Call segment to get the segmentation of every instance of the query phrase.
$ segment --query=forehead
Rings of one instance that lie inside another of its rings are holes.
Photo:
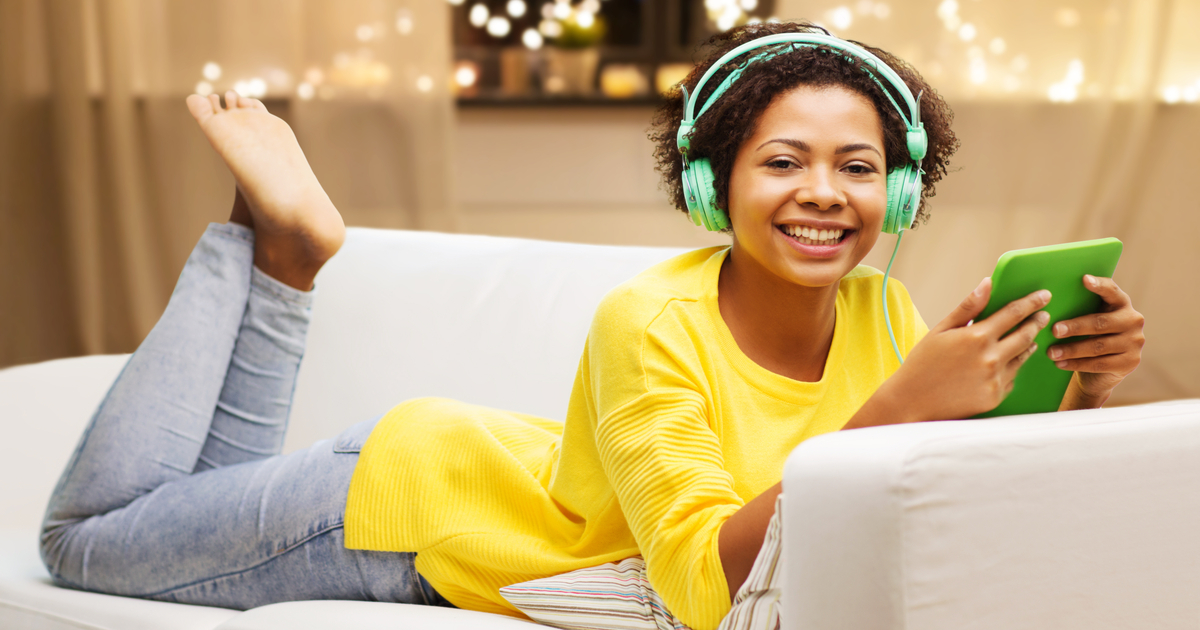
[[[858,92],[839,86],[824,86],[816,87],[803,85],[778,95],[763,112],[758,121],[752,138],[769,137],[796,137],[799,133],[806,141],[824,137],[843,142],[875,142],[882,150],[883,138],[882,122],[872,101]]]

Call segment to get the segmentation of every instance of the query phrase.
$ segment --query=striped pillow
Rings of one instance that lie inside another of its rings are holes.
[[[671,614],[647,578],[644,559],[635,556],[616,563],[610,563],[500,588],[500,595],[536,622],[566,630],[691,630]],[[720,625],[719,630],[777,630],[780,617],[780,583],[783,573],[778,570],[781,547],[781,527],[779,513],[783,495],[776,502],[776,512],[771,520],[763,546],[746,581],[737,593],[731,609]]]

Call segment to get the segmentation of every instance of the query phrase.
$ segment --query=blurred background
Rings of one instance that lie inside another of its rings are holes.
[[[258,98],[292,125],[317,175],[350,225],[504,235],[594,243],[697,246],[728,242],[694,227],[660,192],[645,129],[662,93],[689,71],[695,46],[713,33],[751,21],[808,19],[839,35],[885,48],[914,64],[953,105],[962,149],[932,202],[932,219],[907,237],[893,273],[907,284],[928,323],[939,321],[1009,249],[1106,236],[1120,237],[1127,245],[1116,278],[1148,319],[1143,366],[1116,392],[1118,404],[1200,395],[1200,293],[1195,286],[1200,250],[1200,0],[207,0],[0,0],[0,367],[87,353],[130,352],[159,317],[190,248],[208,222],[227,219],[234,182],[185,110],[184,96],[231,90]],[[883,266],[895,240],[885,235],[867,263]]]

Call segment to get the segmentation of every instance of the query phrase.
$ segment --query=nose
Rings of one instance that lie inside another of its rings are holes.
[[[799,205],[826,211],[844,207],[847,202],[845,194],[836,180],[836,174],[832,168],[818,165],[813,165],[805,172],[795,193],[794,198]]]

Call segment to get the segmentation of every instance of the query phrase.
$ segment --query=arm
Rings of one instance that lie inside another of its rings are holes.
[[[970,324],[987,304],[991,288],[990,279],[985,279],[954,311],[931,330],[913,349],[899,370],[883,383],[842,429],[848,429],[923,421],[965,418],[996,407],[1011,389],[1018,369],[1036,349],[1033,338],[1048,322],[1048,314],[1038,311],[1050,301],[1049,292],[1036,292],[1011,303],[991,317],[977,324]],[[719,552],[731,599],[746,579],[761,547],[781,487],[779,483],[746,504],[724,523],[718,536]]]
[[[728,610],[727,588],[720,560],[717,538],[720,526],[744,504],[733,488],[733,479],[725,469],[720,441],[709,425],[703,399],[694,392],[661,390],[641,396],[600,419],[595,432],[598,453],[628,526],[646,563],[648,577],[672,614],[689,627],[699,630],[715,630]]]

